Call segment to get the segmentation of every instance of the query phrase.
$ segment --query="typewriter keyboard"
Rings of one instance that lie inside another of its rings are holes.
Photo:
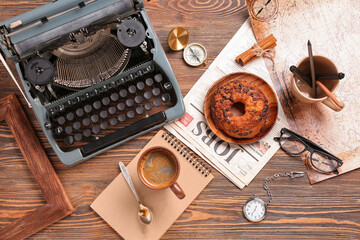
[[[48,110],[50,115],[50,122],[46,124],[47,128],[52,130],[60,148],[64,151],[69,151],[95,141],[95,144],[87,146],[87,151],[91,154],[92,148],[97,147],[101,148],[118,141],[125,135],[133,135],[145,128],[166,121],[163,111],[175,105],[177,100],[172,84],[159,72],[150,64],[148,67],[126,76],[118,80],[107,83],[98,88],[93,88],[69,100],[63,104],[53,107]],[[98,141],[107,136],[106,141]]]

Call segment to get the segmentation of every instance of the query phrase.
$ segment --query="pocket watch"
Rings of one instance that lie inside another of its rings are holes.
[[[265,217],[267,212],[267,208],[270,204],[272,200],[272,194],[269,187],[267,185],[268,182],[275,179],[279,177],[286,177],[295,178],[302,177],[306,174],[304,172],[300,172],[292,171],[291,172],[282,174],[283,173],[277,173],[275,174],[271,177],[266,178],[263,185],[265,190],[266,190],[269,197],[269,201],[266,203],[255,194],[247,201],[243,208],[243,213],[246,219],[252,222],[257,222],[262,221]]]
[[[258,222],[264,219],[266,214],[266,205],[264,201],[256,196],[256,194],[254,194],[254,196],[248,200],[246,204],[244,205],[243,212],[244,215],[249,221],[254,222]]]

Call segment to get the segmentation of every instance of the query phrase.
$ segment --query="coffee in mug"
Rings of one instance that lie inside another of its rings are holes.
[[[186,196],[181,188],[176,182],[180,172],[180,166],[177,158],[169,149],[161,147],[155,147],[149,149],[143,153],[139,159],[138,166],[138,174],[141,181],[147,186],[153,189],[158,189],[156,190],[164,189],[170,187],[180,200]]]

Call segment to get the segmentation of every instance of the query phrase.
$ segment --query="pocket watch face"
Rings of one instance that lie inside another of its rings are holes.
[[[243,209],[244,216],[250,221],[254,222],[258,222],[264,219],[265,218],[266,210],[266,206],[263,200],[262,200],[258,198],[252,198],[246,203]]]

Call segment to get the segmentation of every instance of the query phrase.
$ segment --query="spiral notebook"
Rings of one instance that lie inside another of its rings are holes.
[[[125,239],[138,239],[144,240],[159,239],[210,182],[214,178],[209,169],[205,164],[201,162],[197,155],[190,150],[179,140],[167,131],[160,130],[154,137],[127,166],[135,187],[143,204],[148,207],[153,211],[153,222],[149,225],[142,224],[137,216],[138,204],[130,189],[121,173],[115,179],[98,197],[92,204],[91,208],[96,212],[119,234]],[[140,156],[145,150],[155,146],[160,146],[165,147],[172,151],[178,157],[180,164],[180,174],[177,181],[186,194],[185,198],[181,200],[177,198],[173,192],[169,189],[159,190],[154,190],[150,189],[144,185],[137,176],[137,163]]]

